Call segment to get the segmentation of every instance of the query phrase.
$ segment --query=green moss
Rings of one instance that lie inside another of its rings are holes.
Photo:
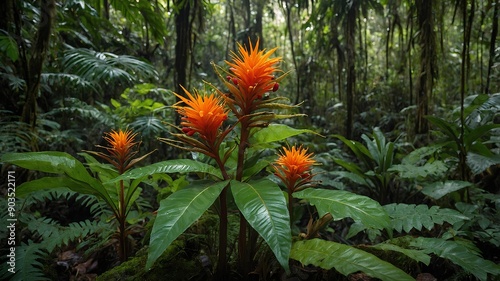
[[[187,259],[183,251],[184,245],[184,241],[174,241],[167,249],[160,258],[156,261],[151,270],[146,271],[145,265],[147,260],[147,256],[148,248],[143,248],[142,250],[138,251],[135,257],[108,271],[98,277],[96,281],[117,281],[128,280],[132,281],[159,280],[188,280],[192,277],[201,273],[202,269],[198,261],[191,259]]]

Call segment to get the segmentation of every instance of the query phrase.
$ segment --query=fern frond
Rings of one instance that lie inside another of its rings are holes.
[[[17,245],[16,248],[15,275],[7,271],[8,267],[3,265],[0,270],[0,275],[6,277],[10,277],[9,281],[41,280],[39,281],[49,280],[51,279],[46,278],[43,272],[43,264],[39,260],[44,258],[48,255],[40,244],[34,243],[30,240],[27,245],[24,241],[21,245]],[[1,263],[5,265],[7,263],[3,262]]]
[[[421,205],[409,204],[391,204],[383,206],[391,219],[391,225],[393,229],[399,232],[410,232],[413,228],[421,231],[423,226],[424,227],[429,230],[433,229],[434,225],[437,224],[441,225],[445,222],[452,224],[465,220],[469,220],[469,218],[457,211],[451,209],[441,208],[437,206],[432,206],[430,209],[427,205],[419,204]]]

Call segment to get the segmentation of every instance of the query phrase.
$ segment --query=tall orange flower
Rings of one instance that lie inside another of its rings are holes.
[[[292,146],[291,149],[283,148],[283,152],[275,162],[273,166],[276,172],[276,176],[280,178],[286,186],[290,192],[294,192],[299,188],[310,182],[312,177],[311,172],[312,166],[317,163],[312,157],[314,153],[308,153],[306,148]]]
[[[183,87],[187,97],[184,97],[174,93],[181,101],[173,106],[181,116],[182,114],[181,121],[182,131],[189,136],[191,136],[197,132],[203,139],[207,141],[210,146],[217,142],[217,137],[220,132],[220,128],[225,120],[229,117],[227,111],[224,107],[224,101],[219,97],[212,94],[203,96],[196,93],[193,95]],[[184,106],[178,105],[184,102]]]
[[[261,99],[266,92],[277,91],[279,86],[274,76],[274,72],[280,71],[275,65],[282,59],[280,57],[270,58],[277,48],[274,48],[268,51],[263,50],[259,50],[259,40],[253,47],[250,41],[250,48],[246,49],[241,45],[239,45],[239,55],[232,53],[233,62],[226,62],[230,67],[231,74],[227,78],[238,87],[239,91],[230,91],[234,95],[235,103],[242,109],[244,114],[251,113],[246,111],[250,111],[252,103],[257,99]]]

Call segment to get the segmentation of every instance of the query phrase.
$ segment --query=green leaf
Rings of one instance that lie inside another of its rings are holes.
[[[289,272],[289,267],[288,262],[291,245],[291,235],[289,214],[286,201],[280,188],[273,182],[266,179],[247,183],[231,180],[231,189],[236,205],[249,223],[260,235],[266,242],[275,255],[279,263]]]
[[[16,62],[19,57],[19,53],[16,41],[10,36],[8,36],[0,35],[0,51],[1,49],[3,54],[4,53],[14,62]]]
[[[258,144],[274,142],[284,140],[290,137],[305,133],[318,134],[312,130],[304,129],[296,129],[283,124],[268,124],[270,125],[259,130],[253,134],[252,139],[252,144]]]
[[[483,172],[491,166],[500,164],[500,155],[496,154],[490,156],[482,155],[470,152],[467,155],[466,163],[474,174],[479,174]]]
[[[422,190],[422,193],[436,200],[437,200],[448,194],[462,189],[466,187],[472,186],[472,183],[464,181],[452,180],[447,180],[449,181],[439,182],[435,182],[425,186]]]
[[[386,212],[378,202],[368,197],[341,190],[336,190],[316,189],[311,188],[293,193],[293,197],[307,200],[310,204],[315,205],[319,212],[319,215],[322,216],[326,213],[330,213],[336,221],[348,217],[352,218],[354,221],[359,222],[369,228],[382,229],[384,228],[390,230],[390,219]]]
[[[414,228],[420,231],[424,227],[430,231],[436,223],[441,225],[445,222],[452,224],[465,220],[469,220],[469,218],[457,211],[451,209],[441,208],[437,206],[433,206],[430,208],[426,205],[422,204],[418,205],[412,204],[386,204],[384,207],[391,219],[392,228],[397,231],[400,232],[404,231],[408,233]]]
[[[292,247],[291,258],[297,260],[306,265],[311,264],[315,265],[327,270],[334,268],[339,272],[346,276],[357,271],[361,271],[372,277],[387,281],[393,280],[396,281],[415,280],[413,278],[397,267],[387,262],[380,259],[374,255],[354,247],[334,242],[317,239],[301,241],[295,242]]]
[[[444,162],[439,160],[434,161],[429,163],[425,163],[424,165],[420,166],[413,164],[400,164],[391,166],[388,170],[390,172],[397,172],[401,178],[412,179],[425,178],[430,176],[434,176],[438,177],[446,172],[447,172],[448,168]]]
[[[105,200],[110,206],[114,207],[115,205],[109,194],[102,184],[88,173],[83,164],[71,155],[63,152],[49,151],[45,152],[8,153],[2,156],[0,161],[11,163],[24,168],[48,173],[63,174],[69,178],[62,177],[61,179],[51,178],[47,179],[47,186],[44,188],[56,188],[59,183],[63,187],[67,187],[81,193],[96,195]],[[24,188],[32,188],[43,189],[36,186],[41,183],[41,181],[25,185],[21,190]],[[25,191],[20,191],[19,196]]]
[[[194,222],[211,206],[228,183],[227,181],[219,182],[216,183],[203,181],[174,193],[165,199],[161,201],[153,227],[151,232],[150,245],[146,268],[150,269],[154,263],[174,240],[180,235]]]
[[[109,182],[115,182],[121,180],[135,179],[144,177],[155,174],[162,173],[183,173],[196,172],[210,174],[222,180],[222,176],[220,170],[208,164],[188,159],[178,159],[174,160],[169,160],[156,163],[147,166],[134,169],[128,171],[116,178]]]
[[[488,280],[488,274],[496,275],[500,275],[500,266],[488,260],[486,260],[479,256],[477,249],[472,249],[462,243],[455,241],[450,241],[438,238],[433,238],[419,237],[417,238],[409,237],[411,247],[415,247],[423,250],[427,253],[432,253],[438,256],[449,260],[475,276],[480,280],[484,281]]]
[[[370,248],[372,248],[385,251],[392,251],[399,252],[416,261],[424,263],[425,265],[429,265],[430,263],[431,257],[420,250],[410,249],[403,248],[397,245],[384,242],[385,243],[380,243],[376,245],[370,246]]]

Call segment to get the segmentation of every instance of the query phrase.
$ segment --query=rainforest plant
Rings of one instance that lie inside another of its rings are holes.
[[[79,193],[93,195],[104,201],[111,210],[118,224],[118,237],[119,245],[118,249],[120,261],[125,261],[130,254],[128,239],[130,231],[127,226],[127,217],[134,203],[138,199],[141,189],[138,182],[126,182],[122,180],[112,181],[149,155],[150,153],[134,158],[138,151],[139,142],[134,141],[137,135],[128,130],[119,130],[104,134],[104,138],[109,146],[96,146],[105,150],[104,152],[87,151],[91,154],[98,156],[109,162],[112,166],[100,164],[88,154],[83,153],[82,157],[86,158],[90,170],[99,176],[95,179],[85,168],[84,164],[69,154],[62,152],[34,152],[6,154],[2,157],[2,161],[9,162],[24,168],[59,175],[54,177],[45,177],[24,183],[17,188],[17,196],[23,197],[34,191],[53,188],[68,188]]]

